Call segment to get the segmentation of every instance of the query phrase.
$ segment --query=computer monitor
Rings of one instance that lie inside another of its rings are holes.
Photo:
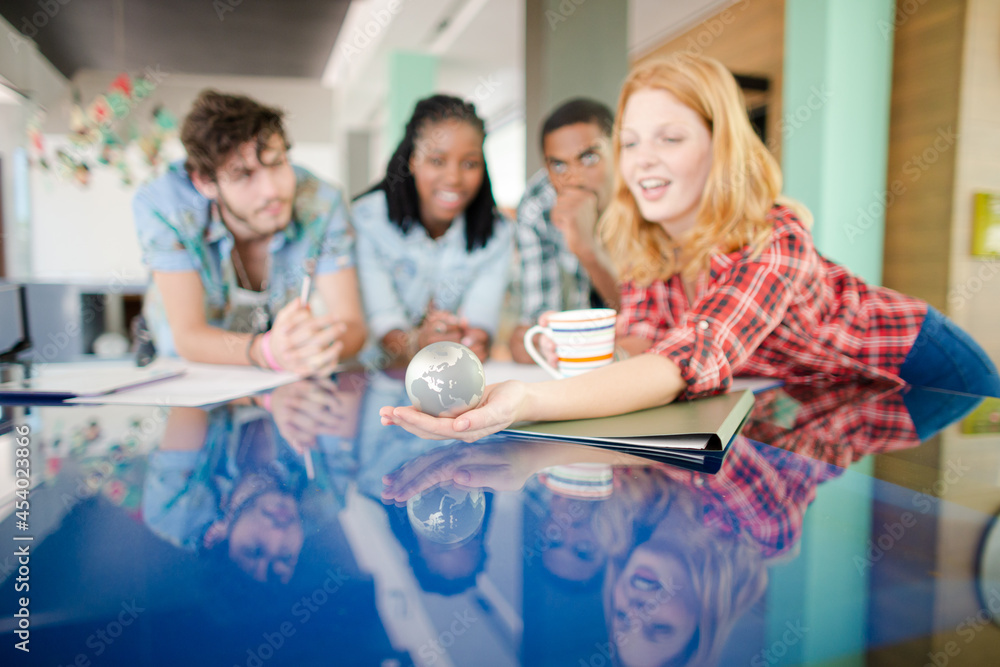
[[[12,361],[19,352],[30,347],[30,341],[28,332],[25,290],[24,285],[12,284],[0,284],[0,361]]]

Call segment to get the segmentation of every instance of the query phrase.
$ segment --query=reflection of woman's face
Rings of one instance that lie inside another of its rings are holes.
[[[263,583],[273,579],[287,585],[293,575],[302,546],[304,537],[301,520],[295,500],[289,495],[271,491],[263,494],[242,512],[232,527],[229,537],[229,555],[232,561],[255,580]]]
[[[593,502],[570,499],[554,496],[550,507],[550,511],[541,524],[540,529],[547,542],[547,548],[542,555],[542,561],[545,568],[555,576],[571,581],[589,581],[605,564],[605,553],[598,544],[592,526]]]
[[[687,646],[695,633],[698,605],[692,590],[690,578],[681,562],[675,556],[653,550],[647,543],[634,550],[614,584],[611,597],[612,635],[623,663],[631,667],[646,665],[659,665],[675,657]]]

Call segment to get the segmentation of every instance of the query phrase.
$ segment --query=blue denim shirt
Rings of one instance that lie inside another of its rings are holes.
[[[213,326],[236,331],[231,312],[235,280],[231,257],[234,241],[233,236],[213,210],[212,202],[196,191],[181,162],[175,162],[163,176],[139,189],[133,200],[134,219],[145,264],[151,272],[198,271],[205,293],[206,320]],[[343,197],[336,188],[320,180],[304,169],[295,166],[296,183],[292,219],[287,227],[274,235],[269,245],[270,264],[266,300],[271,317],[298,295],[305,272],[305,259],[316,259],[315,275],[335,272],[353,266],[353,238]],[[173,339],[159,292],[151,282],[144,304],[144,313],[159,356],[177,356]]]
[[[370,333],[374,342],[378,342],[392,329],[410,330],[419,324],[432,300],[436,308],[456,313],[467,318],[470,326],[485,330],[495,339],[510,267],[513,235],[512,225],[502,217],[496,220],[492,236],[484,247],[468,252],[464,215],[457,216],[444,235],[435,240],[430,237],[422,225],[413,225],[406,234],[388,219],[388,206],[384,192],[379,189],[354,201],[351,216],[357,239],[357,257],[360,286]]]

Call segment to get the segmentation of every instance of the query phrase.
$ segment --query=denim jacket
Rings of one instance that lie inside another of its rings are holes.
[[[357,256],[360,286],[370,333],[377,344],[392,329],[410,330],[419,324],[432,300],[436,309],[449,311],[465,317],[471,326],[485,330],[495,339],[510,266],[513,237],[512,225],[502,217],[496,220],[492,236],[484,247],[467,252],[464,214],[457,216],[444,235],[435,240],[430,237],[422,225],[413,225],[407,234],[389,220],[385,193],[378,189],[353,202],[351,217],[357,238]]]

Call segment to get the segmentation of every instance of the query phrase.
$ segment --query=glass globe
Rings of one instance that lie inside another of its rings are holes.
[[[485,374],[479,358],[467,347],[456,342],[442,341],[427,346],[415,354],[407,368],[405,378],[406,391],[415,408],[430,415],[454,417],[477,406],[482,399],[485,388]]]
[[[486,506],[485,497],[481,489],[466,488],[447,482],[428,489],[410,498],[407,502],[407,514],[415,533],[430,541],[441,544],[456,544],[466,541],[480,529],[484,520]]]

